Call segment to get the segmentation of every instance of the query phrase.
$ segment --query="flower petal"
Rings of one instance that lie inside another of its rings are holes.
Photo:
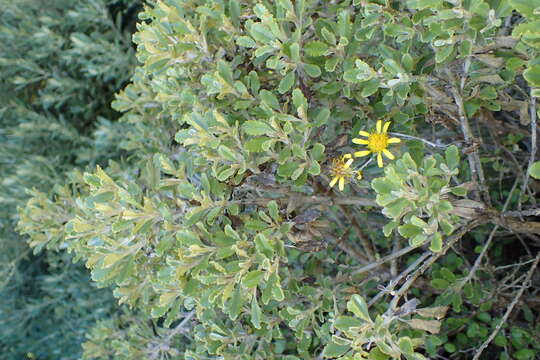
[[[395,158],[395,157],[389,150],[385,149],[384,148],[383,152],[386,157],[391,160],[394,160]]]
[[[401,139],[397,138],[389,138],[388,141],[389,145],[390,144],[400,143],[401,141]]]
[[[388,122],[385,122],[383,129],[382,133],[383,131],[383,133],[387,133],[389,127],[391,123],[391,121],[386,121]]]
[[[344,177],[340,177],[339,180],[339,190],[342,191],[344,190],[345,181]]]
[[[382,120],[378,120],[376,124],[376,129],[377,133],[379,133],[380,135],[382,128]]]
[[[352,140],[353,143],[358,144],[362,144],[366,145],[369,144],[369,140],[366,139],[354,138]]]
[[[355,177],[359,180],[363,179],[362,178],[362,171],[358,170],[357,173],[357,177]]]
[[[383,166],[383,160],[381,152],[378,152],[377,157],[377,163],[380,168],[384,167]]]
[[[334,185],[335,185],[339,178],[340,177],[335,176],[337,177],[334,177],[331,181],[329,185],[331,189]]]
[[[363,157],[368,155],[372,152],[369,150],[365,150],[363,151],[359,151],[354,153],[354,156],[357,157]]]
[[[343,155],[343,159],[350,159],[352,158],[352,154],[348,153],[350,154],[345,154]]]
[[[366,131],[361,130],[360,132],[359,130],[359,135],[366,137],[369,137],[370,135],[370,133]]]
[[[354,161],[354,159],[349,159],[344,163],[343,168],[344,169],[348,169],[350,166]]]

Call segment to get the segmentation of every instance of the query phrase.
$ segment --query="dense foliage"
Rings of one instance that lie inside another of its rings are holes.
[[[538,0],[417,0],[399,1],[377,0],[316,1],[304,0],[165,0],[147,2],[134,36],[139,66],[111,106],[124,115],[106,133],[122,128],[106,154],[126,151],[129,161],[99,162],[96,154],[84,158],[98,164],[90,170],[69,172],[50,192],[36,190],[21,212],[18,227],[36,250],[66,249],[91,270],[92,279],[101,287],[112,287],[118,302],[131,308],[96,324],[83,347],[85,359],[357,359],[533,359],[540,356],[538,282],[540,211],[536,206],[538,187],[536,96],[540,95],[540,20]],[[113,72],[113,59],[89,61],[98,77]],[[91,40],[77,49],[101,49]],[[87,39],[76,35],[74,43]]]
[[[91,325],[114,309],[114,300],[109,290],[97,290],[83,265],[72,263],[72,256],[63,251],[33,255],[25,239],[16,233],[17,207],[23,206],[30,196],[28,191],[42,191],[49,195],[54,186],[64,184],[72,169],[102,163],[123,153],[116,144],[125,125],[113,122],[118,116],[109,106],[114,94],[130,79],[135,63],[129,32],[134,29],[135,14],[140,8],[138,2],[91,0],[76,2],[68,0],[39,1],[27,0],[15,1],[1,0],[0,9],[0,249],[0,359],[76,359],[80,357],[81,346]]]

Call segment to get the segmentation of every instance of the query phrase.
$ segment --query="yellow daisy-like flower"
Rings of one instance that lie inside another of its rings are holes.
[[[330,172],[332,176],[332,179],[329,185],[331,188],[337,183],[340,191],[344,191],[345,179],[349,179],[355,175],[357,179],[361,179],[362,175],[361,171],[351,169],[350,167],[354,160],[351,154],[346,154],[338,159],[334,159],[331,167]]]
[[[374,132],[359,131],[359,135],[366,137],[367,139],[356,138],[352,139],[352,143],[358,144],[367,145],[368,150],[359,151],[354,153],[354,157],[361,157],[366,156],[372,153],[377,154],[377,163],[379,167],[383,167],[383,162],[382,153],[389,159],[392,160],[396,158],[387,148],[389,144],[400,143],[400,138],[390,138],[388,135],[388,129],[391,123],[392,122],[385,122],[383,126],[382,120],[378,120],[376,124],[376,128]]]

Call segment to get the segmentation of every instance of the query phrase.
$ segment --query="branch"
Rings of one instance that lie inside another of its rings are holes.
[[[507,217],[519,217],[536,216],[540,216],[540,208],[535,208],[533,209],[526,210],[520,211],[511,211],[503,212],[500,216]]]
[[[461,90],[457,88],[453,74],[451,73],[449,69],[445,69],[447,76],[451,83],[451,91],[458,108],[460,124],[464,139],[467,144],[471,144],[473,142],[473,138],[468,119],[465,109],[461,92],[463,91],[466,74],[463,76],[461,84]],[[471,172],[472,181],[478,183],[484,198],[483,201],[491,207],[491,200],[488,192],[486,186],[485,178],[478,154],[476,149],[467,154],[469,165]],[[471,59],[467,58],[465,65],[467,67]]]
[[[441,148],[443,149],[448,147],[451,145],[445,144],[437,144],[429,141],[422,138],[404,134],[392,132],[388,133],[393,136],[396,136],[400,138],[411,140],[415,140],[420,141],[429,146],[437,148]]]
[[[479,267],[484,256],[489,248],[492,241],[497,230],[498,230],[499,226],[500,225],[496,224],[489,235],[488,239],[485,244],[481,252],[477,258],[472,268],[469,273],[460,283],[457,290],[458,291],[473,277]],[[502,209],[503,213],[507,208],[519,181],[516,179],[507,197]]]
[[[362,264],[368,263],[370,261],[365,256],[356,249],[348,244],[344,239],[348,234],[348,230],[344,235],[339,238],[337,238],[329,234],[324,235],[329,239],[330,239],[333,244],[337,246],[348,255],[359,263]]]
[[[530,106],[531,126],[531,152],[528,164],[527,170],[525,173],[522,189],[518,204],[518,210],[522,210],[522,197],[528,184],[530,173],[531,168],[535,161],[537,149],[537,127],[536,104],[536,97],[533,96],[532,91],[533,91],[531,88],[531,102]],[[533,199],[533,203],[535,203],[534,196]]]
[[[173,337],[180,333],[187,332],[185,327],[188,322],[192,319],[195,314],[195,310],[193,310],[186,315],[186,316],[162,341],[156,344],[149,351],[150,354],[149,359],[153,360],[157,359],[161,352],[169,350],[170,343]]]
[[[375,268],[391,260],[402,256],[420,247],[422,245],[411,246],[411,245],[396,252],[392,252],[392,253],[380,259],[353,271],[350,275],[353,276],[366,272]]]
[[[413,274],[409,276],[407,280],[399,289],[395,294],[387,311],[388,314],[396,308],[400,298],[406,293],[420,275],[430,268],[433,263],[441,257],[458,241],[466,234],[476,227],[486,222],[486,217],[481,217],[471,221],[463,226],[453,235],[449,237],[445,245],[440,252],[432,254]]]
[[[272,198],[268,197],[264,198],[247,199],[235,201],[231,201],[231,203],[266,205],[270,200],[285,201],[287,202],[292,199],[297,201],[300,203],[322,203],[329,206],[336,205],[350,205],[369,206],[380,207],[374,200],[369,198],[349,196],[350,197],[328,196],[316,196],[318,195],[307,196],[303,195],[299,196],[287,196]]]
[[[425,259],[431,255],[431,251],[426,251],[412,264],[408,268],[393,279],[389,281],[388,285],[374,297],[369,301],[368,306],[370,306],[377,302],[379,299],[387,293],[391,295],[395,294],[393,290],[400,281],[411,272],[415,270]]]
[[[491,342],[495,337],[509,317],[513,309],[518,302],[526,288],[530,287],[530,281],[538,264],[540,260],[540,251],[536,257],[534,262],[531,266],[527,274],[527,276],[513,300],[508,307],[503,317],[494,330],[487,339],[480,347],[476,352],[472,360],[478,360],[485,349]]]

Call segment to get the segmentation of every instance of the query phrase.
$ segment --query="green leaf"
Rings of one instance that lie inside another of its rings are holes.
[[[327,107],[322,107],[318,112],[315,118],[314,125],[314,126],[318,127],[326,124],[327,123],[330,116],[330,109]]]
[[[279,84],[278,91],[281,95],[287,92],[293,87],[295,80],[295,71],[290,71],[280,82]]]
[[[207,209],[203,209],[197,208],[199,209],[195,209],[186,215],[185,220],[185,226],[190,226],[202,220],[205,216],[207,212]]]
[[[329,342],[325,347],[322,354],[326,358],[336,358],[341,356],[347,352],[350,348],[350,346],[348,345],[339,345],[332,342]]]
[[[216,178],[220,181],[224,181],[234,175],[237,170],[236,168],[232,167],[227,167],[219,173]]]
[[[346,71],[344,74],[343,79],[348,82],[355,83],[367,81],[372,79],[376,74],[374,70],[365,62],[359,59],[355,61],[356,68],[351,70]]]
[[[370,360],[388,360],[389,358],[389,356],[387,354],[383,353],[379,347],[377,347],[370,351],[369,357],[370,355]]]
[[[247,141],[246,141],[244,145],[246,150],[249,152],[261,152],[265,151],[263,145],[266,142],[271,138],[265,137],[256,137],[258,138],[253,138]]]
[[[220,145],[218,148],[218,152],[221,157],[226,160],[233,161],[231,162],[235,162],[237,161],[236,156],[236,154],[230,149],[224,145]]]
[[[98,177],[97,176],[86,173],[84,175],[84,179],[87,184],[91,186],[97,187],[97,188],[101,187],[101,179]]]
[[[282,177],[287,178],[291,177],[299,167],[298,163],[291,161],[289,161],[279,166],[277,170],[278,175]]]
[[[414,352],[414,350],[412,342],[410,338],[408,337],[403,337],[398,340],[398,346],[403,353],[407,355],[413,354]]]
[[[255,40],[265,44],[268,44],[275,40],[275,38],[272,32],[267,29],[263,24],[259,23],[255,23],[250,27],[249,32],[250,34]]]
[[[454,195],[463,197],[466,196],[467,192],[467,189],[463,187],[457,186],[459,187],[455,187],[451,188],[451,191]]]
[[[275,273],[273,273],[270,277],[268,282],[268,286],[272,287],[271,288],[272,297],[276,300],[279,301],[283,301],[284,299],[284,293],[281,286],[279,276]]]
[[[242,241],[242,239],[238,233],[231,227],[232,226],[228,224],[224,226],[224,231],[227,236],[237,241]]]
[[[321,34],[324,39],[329,43],[333,45],[336,44],[337,40],[335,34],[327,28],[325,27],[323,27],[321,31]]]
[[[290,47],[291,59],[292,59],[294,63],[296,63],[300,62],[300,51],[299,44],[295,42],[296,43],[291,44]]]
[[[437,63],[441,63],[445,61],[452,53],[454,49],[454,45],[446,45],[448,46],[441,47],[437,49],[435,59]]]
[[[279,102],[276,96],[271,92],[264,89],[260,91],[259,95],[263,103],[264,103],[275,110],[280,110],[280,107]],[[263,134],[258,134],[261,135]]]
[[[434,234],[432,239],[431,241],[430,250],[433,252],[440,252],[442,249],[442,238],[440,234],[438,232]]]
[[[232,296],[230,300],[227,303],[226,310],[231,320],[235,320],[238,316],[240,314],[244,301],[244,300],[241,293],[241,288],[240,286],[236,286]]]
[[[446,162],[449,168],[452,170],[458,167],[459,165],[460,157],[458,148],[454,145],[452,145],[445,150],[445,154]]]
[[[529,67],[523,72],[523,75],[525,79],[526,79],[531,87],[540,87],[540,65],[533,65]]]
[[[236,25],[234,26],[239,26],[239,18],[241,14],[241,7],[238,1],[236,0],[230,0],[229,3],[229,15],[231,19],[231,21]]]
[[[325,70],[328,72],[334,72],[339,61],[339,58],[337,57],[330,57],[332,58],[328,58],[325,62]]]
[[[437,289],[442,290],[446,289],[448,288],[450,284],[447,280],[440,278],[436,278],[432,280],[431,281],[431,286],[432,286]]]
[[[324,55],[327,50],[328,50],[328,46],[326,43],[319,41],[311,41],[304,45],[304,50],[308,56],[311,56],[316,57]]]
[[[393,230],[396,228],[397,224],[395,221],[392,221],[388,223],[383,227],[383,234],[387,237],[389,237]]]
[[[411,238],[418,235],[423,233],[423,229],[420,227],[410,224],[405,224],[403,225],[398,227],[398,231],[403,237],[407,238]]]
[[[276,201],[272,200],[267,205],[268,210],[269,208],[269,213],[273,220],[277,222],[278,222],[281,220],[279,214],[279,209]]]
[[[531,19],[535,18],[539,16],[539,14],[534,12],[540,7],[540,0],[509,0],[510,5],[527,18]]]
[[[394,187],[390,181],[383,177],[379,177],[381,178],[375,178],[371,183],[372,188],[378,193],[381,194],[387,194],[394,190]]]
[[[267,124],[261,121],[255,120],[247,120],[242,126],[242,127],[247,134],[257,136],[262,135],[266,135],[270,134],[274,132],[272,128]]]
[[[347,304],[347,308],[349,311],[354,313],[355,315],[364,320],[371,323],[372,321],[370,317],[367,304],[364,299],[364,298],[359,295],[356,294],[352,296],[351,300],[349,300]]]
[[[253,325],[256,329],[261,329],[261,324],[262,312],[259,306],[256,296],[253,296],[251,306],[251,313],[250,311],[251,317],[251,321]]]
[[[540,161],[538,162],[534,162],[529,171],[530,175],[531,176],[536,179],[540,179]]]
[[[349,316],[339,316],[334,322],[334,327],[342,331],[348,331],[352,327],[359,327],[364,323],[357,318]]]
[[[361,94],[362,97],[367,97],[372,95],[376,92],[378,91],[380,84],[380,80],[375,78],[370,80],[364,84],[363,83],[363,88]]]
[[[383,214],[391,218],[397,218],[402,215],[406,208],[410,206],[410,202],[404,198],[399,198],[386,206],[383,210]]]
[[[238,45],[243,47],[252,48],[256,47],[256,43],[251,37],[245,36],[241,36],[236,39],[237,46]]]
[[[293,104],[298,108],[303,105],[305,110],[307,107],[307,101],[301,90],[297,88],[298,89],[293,90],[293,94],[292,92],[293,98]]]
[[[303,67],[305,71],[310,77],[315,78],[320,76],[322,72],[321,73],[321,69],[316,65],[310,64],[304,64]]]
[[[535,359],[535,355],[536,353],[532,349],[524,348],[523,348],[514,353],[513,356],[516,360],[531,360]]]
[[[255,270],[250,272],[245,275],[242,281],[243,285],[247,287],[248,288],[253,288],[259,285],[262,280],[263,280],[264,276],[264,272],[260,270]]]

